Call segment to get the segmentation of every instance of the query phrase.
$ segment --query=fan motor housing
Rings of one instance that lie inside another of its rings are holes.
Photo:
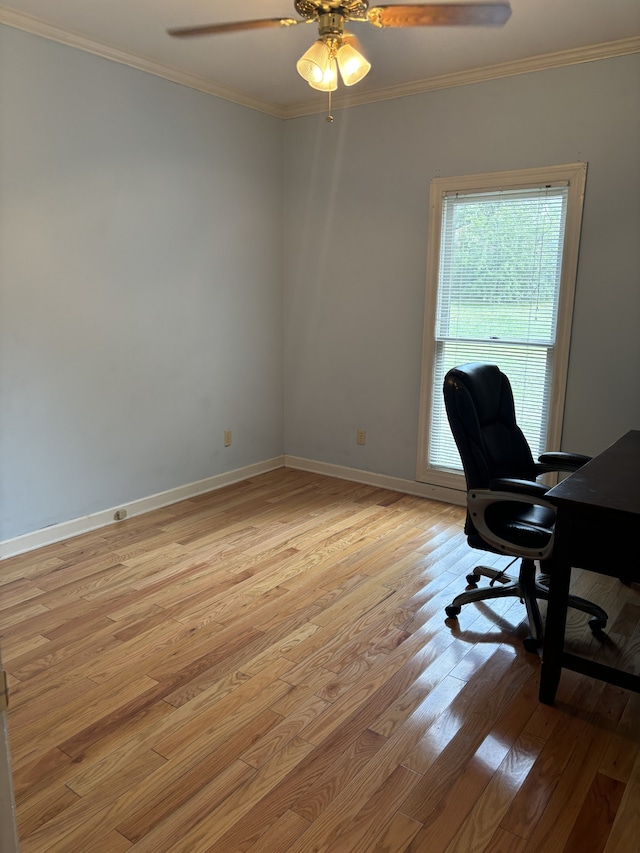
[[[302,17],[306,19],[317,19],[329,14],[340,14],[345,21],[352,17],[363,19],[366,15],[369,4],[368,0],[295,0],[294,5],[297,13]]]
[[[342,35],[344,31],[344,16],[336,12],[324,14],[320,15],[318,20],[319,28],[319,34],[321,38],[329,36],[334,36],[338,37]]]

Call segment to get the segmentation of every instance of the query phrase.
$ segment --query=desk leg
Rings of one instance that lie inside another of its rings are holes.
[[[544,637],[539,694],[539,700],[546,704],[553,704],[559,683],[561,671],[571,571],[570,565],[559,562],[551,565],[549,589],[549,596]]]

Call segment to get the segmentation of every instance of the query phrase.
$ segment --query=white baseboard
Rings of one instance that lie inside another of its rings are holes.
[[[285,467],[308,471],[368,485],[374,486],[443,502],[462,506],[466,506],[466,491],[458,490],[376,473],[292,456],[285,454]]]
[[[117,510],[125,509],[128,518],[152,511],[282,467],[287,467],[311,472],[462,506],[466,504],[466,492],[356,469],[287,455],[283,455],[169,490],[85,516],[56,524],[8,540],[0,541],[0,560],[52,544],[114,523],[114,515]]]
[[[85,516],[49,526],[17,537],[0,542],[0,560],[52,544],[114,523],[114,515],[117,510],[125,509],[128,518],[152,511],[189,498],[233,484],[284,466],[284,456],[279,456],[274,458],[210,477],[199,481],[172,489],[141,499],[126,503]]]

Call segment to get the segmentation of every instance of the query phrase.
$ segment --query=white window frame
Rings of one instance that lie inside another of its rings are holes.
[[[435,330],[439,275],[443,200],[447,194],[497,191],[567,183],[568,193],[554,353],[550,388],[549,409],[545,450],[559,450],[561,440],[575,288],[587,166],[586,162],[563,165],[465,176],[434,178],[430,183],[427,265],[418,441],[417,480],[432,485],[465,492],[464,474],[430,466],[428,449],[436,347]]]

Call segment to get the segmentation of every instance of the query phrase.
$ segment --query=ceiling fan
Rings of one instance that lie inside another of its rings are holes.
[[[186,37],[220,34],[256,29],[293,26],[308,23],[318,23],[319,37],[298,61],[297,70],[312,88],[328,92],[336,91],[338,83],[338,70],[345,86],[351,86],[363,79],[372,67],[361,51],[361,47],[354,35],[345,31],[344,27],[348,22],[368,23],[378,28],[473,25],[480,26],[502,26],[508,19],[512,11],[508,2],[450,3],[436,3],[380,6],[369,8],[369,0],[294,0],[294,7],[300,18],[270,18],[168,29],[169,36]]]

